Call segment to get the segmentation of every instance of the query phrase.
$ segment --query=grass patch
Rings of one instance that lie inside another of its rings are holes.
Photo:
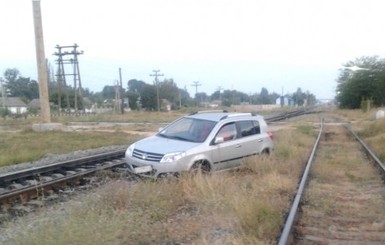
[[[380,160],[380,161],[384,163],[385,161],[385,148],[383,147],[385,144],[385,119],[379,119],[375,121],[365,125],[365,127],[359,131],[358,130],[358,135],[362,138],[375,153]]]
[[[373,122],[358,133],[361,137],[372,137],[385,134],[385,119],[379,119]]]
[[[5,132],[0,132],[0,166],[4,166],[9,165],[37,160],[49,154],[61,154],[79,150],[83,150],[113,145],[126,145],[139,137],[134,137],[118,132],[64,132],[60,131],[42,132],[35,132],[31,130],[24,130],[20,132],[13,132],[9,133]]]

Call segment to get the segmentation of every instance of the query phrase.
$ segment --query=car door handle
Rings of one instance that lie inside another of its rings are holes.
[[[263,142],[263,139],[259,139],[258,142]]]
[[[240,148],[241,146],[242,145],[238,144],[234,147],[236,148]]]

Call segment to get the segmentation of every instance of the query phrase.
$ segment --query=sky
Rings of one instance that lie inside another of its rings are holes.
[[[127,80],[138,79],[150,84],[154,82],[153,70],[159,70],[163,75],[159,80],[172,78],[179,88],[185,88],[193,98],[196,91],[211,94],[219,90],[235,90],[249,94],[260,93],[262,88],[281,94],[294,93],[300,88],[313,94],[319,99],[331,99],[335,97],[336,81],[344,63],[363,56],[378,56],[382,58],[385,53],[385,20],[383,12],[385,8],[385,1],[379,0],[192,0],[41,0],[45,53],[46,57],[56,69],[56,45],[63,46],[77,44],[85,54],[78,56],[82,87],[94,92],[101,92],[105,85],[113,86],[119,79],[119,67],[122,73],[123,86],[127,88]],[[37,69],[32,4],[32,0],[0,0],[0,78],[7,68],[17,68],[22,76],[37,80]],[[199,87],[192,86],[198,81]]]

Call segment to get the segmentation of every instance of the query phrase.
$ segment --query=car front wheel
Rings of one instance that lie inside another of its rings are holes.
[[[195,162],[191,168],[190,172],[194,174],[200,172],[204,174],[206,174],[210,173],[211,169],[210,165],[207,161],[201,160],[202,161]]]

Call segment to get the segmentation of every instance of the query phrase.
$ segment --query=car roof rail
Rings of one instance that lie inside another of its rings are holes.
[[[204,111],[198,111],[190,113],[189,115],[193,115],[203,113],[228,113],[228,111],[226,110],[206,110]]]
[[[234,117],[245,116],[256,116],[256,114],[252,113],[232,113],[234,114],[229,114],[224,116],[219,120],[222,120],[228,118]]]

